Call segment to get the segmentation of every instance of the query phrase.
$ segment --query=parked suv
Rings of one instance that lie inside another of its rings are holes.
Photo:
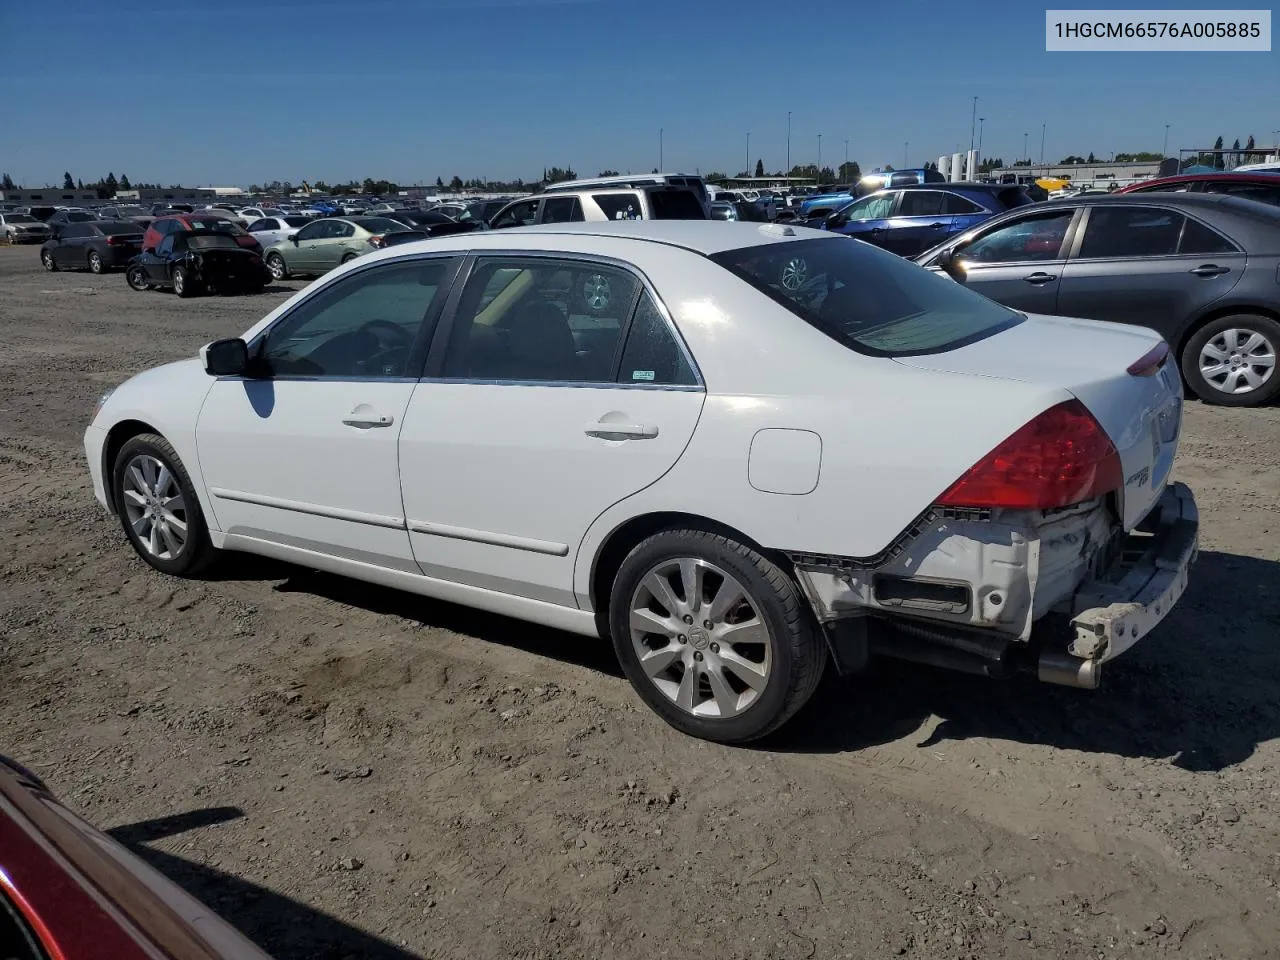
[[[698,194],[687,188],[659,186],[620,189],[609,188],[554,192],[513,201],[494,216],[490,223],[492,229],[547,223],[625,220],[708,220],[707,210]]]
[[[808,225],[834,231],[869,242],[902,256],[914,256],[1005,211],[1034,203],[1022,185],[952,183],[948,184],[921,184],[876,192],[849,204],[824,219],[810,221]]]

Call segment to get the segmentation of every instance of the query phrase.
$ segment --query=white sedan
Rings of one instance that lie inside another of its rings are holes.
[[[811,696],[826,665],[853,672],[876,653],[999,676],[1027,670],[1049,681],[1092,688],[1105,664],[1154,628],[1182,593],[1195,552],[1199,525],[1191,491],[1169,481],[1180,426],[1181,386],[1166,343],[1147,329],[1016,313],[882,250],[829,233],[769,224],[658,221],[586,223],[454,235],[387,248],[332,271],[235,338],[208,343],[197,357],[141,372],[102,399],[84,438],[95,493],[145,562],[164,573],[190,576],[235,550],[260,554],[611,641],[637,693],[672,726],[705,739],[742,743],[778,728]]]
[[[264,250],[280,240],[286,240],[295,234],[312,219],[308,217],[299,215],[295,216],[266,216],[255,220],[248,225],[247,231],[258,240]]]

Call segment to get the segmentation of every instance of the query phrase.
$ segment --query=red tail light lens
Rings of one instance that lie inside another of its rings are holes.
[[[1142,377],[1151,376],[1158,372],[1170,355],[1170,348],[1168,343],[1163,341],[1128,367],[1127,371],[1130,375]]]
[[[368,241],[370,245],[376,248],[381,248],[385,246],[386,242],[383,236],[379,235],[376,235],[369,237]]]
[[[937,501],[944,506],[1041,510],[1064,507],[1092,499],[1122,488],[1122,464],[1114,446],[1097,421],[1077,399],[1050,408],[1019,429],[963,475]]]

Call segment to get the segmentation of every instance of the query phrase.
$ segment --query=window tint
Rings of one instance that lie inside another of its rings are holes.
[[[1022,206],[1030,205],[1035,202],[1024,187],[1019,186],[1001,190],[996,195],[999,202],[1006,209],[1012,209]]]
[[[63,239],[82,238],[90,235],[90,231],[87,227],[76,224],[63,225],[59,233],[59,237]]]
[[[266,362],[273,376],[391,378],[417,375],[417,371],[408,369],[412,348],[436,297],[442,294],[453,260],[443,258],[379,265],[331,285],[307,300],[273,326],[258,344],[255,356]]]
[[[1222,193],[1280,206],[1280,181],[1275,185],[1235,182],[1211,182],[1205,184],[1204,191],[1211,193]]]
[[[893,173],[888,180],[887,186],[894,187],[913,184],[921,182],[920,177],[914,173]]]
[[[1194,186],[1194,182],[1174,182],[1147,187],[1143,187],[1134,192],[1148,193],[1167,192],[1187,192],[1193,190]]]
[[[1178,250],[1182,254],[1198,254],[1231,253],[1236,252],[1236,246],[1226,238],[1210,228],[1195,220],[1186,218]]]
[[[247,228],[248,232],[259,232],[277,229],[274,220],[269,218],[261,218],[250,224]]]
[[[697,385],[695,374],[664,318],[647,292],[642,292],[637,305],[622,357],[618,378],[619,383],[648,383],[687,386]]]
[[[706,212],[697,195],[688,190],[655,190],[647,193],[653,219],[665,220],[678,219],[682,220],[695,219],[706,219]]]
[[[104,221],[91,224],[89,229],[108,235],[136,235],[142,233],[142,228],[133,222],[125,221]]]
[[[897,215],[902,217],[921,216],[936,216],[942,213],[944,196],[941,192],[930,190],[910,190],[902,192],[902,198]]]
[[[332,221],[326,235],[327,238],[340,239],[353,237],[356,229],[353,224],[342,221]]]
[[[537,214],[538,200],[530,200],[513,204],[500,214],[491,225],[495,229],[533,224],[536,220]]]
[[[643,219],[642,209],[638,194],[628,192],[622,193],[596,194],[592,198],[608,220],[626,220]]]
[[[837,342],[852,349],[876,355],[906,355],[946,351],[989,336],[1022,322],[1021,316],[944,276],[924,271],[911,262],[867,244],[846,242],[840,237],[753,246],[711,255],[712,259]]]
[[[282,218],[284,222],[288,227],[297,228],[301,228],[307,225],[309,222],[308,218],[300,216],[286,216]]]
[[[488,258],[478,261],[460,300],[442,372],[443,377],[489,380],[572,382],[611,382],[623,320],[631,314],[640,285],[633,275],[617,268],[580,262],[516,258]]]
[[[1177,252],[1179,240],[1185,218],[1177,212],[1151,207],[1095,207],[1091,210],[1079,256],[1084,259],[1167,256]]]
[[[848,205],[839,212],[850,221],[883,219],[889,216],[892,210],[898,194],[893,192],[886,192],[865,197]]]
[[[318,239],[323,235],[327,221],[317,221],[308,223],[299,230],[296,236],[299,241],[304,241]]]
[[[543,204],[542,217],[542,223],[580,222],[585,219],[582,212],[581,205],[577,197],[555,197],[546,199]]]
[[[162,255],[166,255],[172,253],[174,249],[175,239],[175,235],[171,233],[164,237],[158,247],[157,252]]]
[[[1056,260],[1075,211],[1064,209],[1037,216],[1026,218],[994,229],[957,251],[957,257],[965,261],[976,263],[993,263]]]
[[[962,196],[951,193],[942,194],[943,198],[942,214],[947,215],[961,215],[982,212],[982,207]]]

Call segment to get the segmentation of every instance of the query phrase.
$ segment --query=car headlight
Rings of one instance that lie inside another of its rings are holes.
[[[91,419],[91,422],[97,421],[96,420],[102,408],[115,391],[116,388],[113,387],[102,394],[95,405]]]

